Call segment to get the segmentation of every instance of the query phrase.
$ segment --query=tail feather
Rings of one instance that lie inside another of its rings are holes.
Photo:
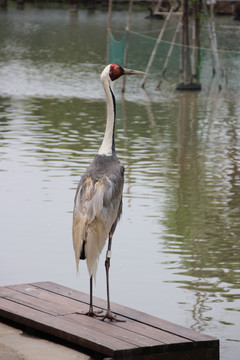
[[[73,244],[75,253],[75,257],[76,263],[77,273],[79,270],[79,261],[83,246],[84,236],[83,230],[84,228],[82,225],[82,221],[83,219],[76,213],[74,213],[73,218],[73,229],[72,227]]]
[[[108,234],[108,230],[107,232],[106,228],[102,222],[96,220],[91,226],[88,230],[87,235],[87,239],[85,247],[85,252],[89,274],[90,276],[94,276],[93,277],[96,282],[96,275],[99,259],[99,257],[105,244]]]
[[[105,244],[108,234],[108,230],[103,222],[96,218],[91,224],[91,226],[88,226],[88,223],[84,217],[85,216],[80,216],[76,212],[73,217],[73,245],[74,247],[77,272],[79,271],[79,259],[86,259],[89,275],[93,277],[96,282],[96,274],[98,265],[99,257]]]

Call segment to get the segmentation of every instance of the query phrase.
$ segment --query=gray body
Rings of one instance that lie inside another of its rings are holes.
[[[86,259],[90,276],[96,277],[96,274],[99,256],[105,244],[107,238],[110,232],[114,232],[117,223],[120,218],[122,211],[122,194],[124,179],[124,167],[117,157],[115,153],[111,155],[97,155],[84,174],[81,178],[77,189],[74,202],[73,223],[73,241],[77,266],[78,268],[79,259]]]

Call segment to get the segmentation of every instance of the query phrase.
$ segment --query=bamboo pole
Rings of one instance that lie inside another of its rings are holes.
[[[133,1],[135,0],[130,0],[129,5],[128,14],[128,18],[126,28],[126,42],[125,46],[124,61],[124,67],[128,66],[127,65],[128,53],[129,42],[130,30],[130,24],[132,11]],[[126,76],[124,76],[123,79],[122,92],[125,92],[126,80]]]
[[[206,4],[205,0],[203,0],[203,4],[204,12],[207,18],[208,31],[209,39],[211,50],[212,61],[213,75],[215,75],[216,71],[216,59],[214,53],[213,35],[212,30],[211,23],[209,19],[209,15]]]
[[[145,71],[146,75],[144,75],[141,85],[142,88],[144,88],[145,84],[149,71],[151,67],[157,51],[159,44],[161,41],[167,25],[170,19],[174,8],[175,2],[172,5],[170,10],[165,20],[161,30],[158,37],[156,41],[156,43],[151,55]]]
[[[213,0],[211,0],[210,11],[210,17],[212,33],[213,43],[213,47],[214,51],[213,51],[215,59],[216,67],[216,75],[218,79],[218,80],[220,84],[220,65],[218,53],[217,48],[217,41],[216,32],[214,16],[214,12],[213,5],[214,7]]]
[[[160,8],[162,4],[162,0],[158,0],[158,1],[155,7],[155,11],[154,12],[158,11]]]
[[[192,73],[194,78],[196,78],[197,74],[197,50],[198,46],[197,39],[197,32],[196,15],[196,9],[194,6],[194,17],[192,27],[192,48]]]
[[[169,61],[173,50],[174,45],[176,41],[177,36],[180,30],[182,22],[182,18],[180,16],[176,30],[172,39],[170,47],[164,64],[162,72],[162,77],[164,77],[166,72]],[[160,87],[162,80],[163,79],[160,79],[158,84],[157,87],[158,88]]]
[[[176,85],[176,90],[184,91],[188,90],[192,90],[197,91],[201,90],[201,84],[193,81],[192,66],[191,61],[189,41],[189,7],[188,0],[184,0],[183,5],[183,11],[182,24],[183,22],[182,31],[182,37],[181,52],[182,80],[183,81]]]
[[[209,39],[211,50],[212,63],[213,71],[213,75],[216,75],[218,83],[219,91],[222,87],[220,83],[220,66],[218,54],[217,49],[217,42],[215,24],[214,17],[213,4],[213,0],[211,1],[210,10],[210,20],[209,17],[209,13],[208,13],[206,4],[205,0],[203,0],[203,4],[204,12],[208,19],[208,29]]]
[[[207,21],[208,33],[209,41],[211,49],[212,68],[213,74],[214,76],[215,72],[215,61],[213,53],[213,46],[212,33],[210,24],[209,19],[209,15],[207,9],[206,3],[205,0],[203,0],[203,5],[204,13],[208,20]]]
[[[182,53],[183,79],[184,83],[191,83],[192,81],[192,74],[190,57],[189,44],[189,28],[188,23],[189,25],[188,14],[189,9],[188,4],[188,0],[184,0],[183,5],[183,18],[182,23],[183,21],[182,32]]]
[[[195,0],[194,7],[194,19],[193,23],[192,40],[193,44],[192,59],[192,72],[194,79],[199,80],[199,61],[200,43],[199,39],[200,27],[200,21],[199,16],[201,5],[201,0]]]

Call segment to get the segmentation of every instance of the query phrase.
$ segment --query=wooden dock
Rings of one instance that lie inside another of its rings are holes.
[[[109,322],[79,314],[88,310],[89,295],[51,282],[40,282],[28,284],[0,287],[0,319],[28,330],[33,330],[51,339],[76,347],[81,351],[90,354],[98,359],[102,359],[106,357],[116,359],[134,359],[139,360],[143,359],[152,360],[156,359],[165,360],[219,360],[219,341],[215,338],[183,327],[132,309],[112,303],[112,311],[120,318],[126,322]],[[106,301],[94,297],[94,306],[100,309],[105,309]]]

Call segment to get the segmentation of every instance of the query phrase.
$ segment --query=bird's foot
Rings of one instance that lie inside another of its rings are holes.
[[[103,321],[107,319],[110,321],[121,322],[125,322],[125,320],[118,319],[115,315],[112,314],[111,310],[107,310],[106,314],[103,316],[101,320]]]
[[[104,311],[101,310],[97,311],[89,311],[83,314],[91,317],[102,317],[101,313]]]
[[[84,312],[78,313],[77,314],[90,316],[91,317],[101,317],[104,316],[100,314],[104,311],[101,310],[97,311],[93,311],[93,306],[92,308],[90,305],[89,310],[88,312]]]

